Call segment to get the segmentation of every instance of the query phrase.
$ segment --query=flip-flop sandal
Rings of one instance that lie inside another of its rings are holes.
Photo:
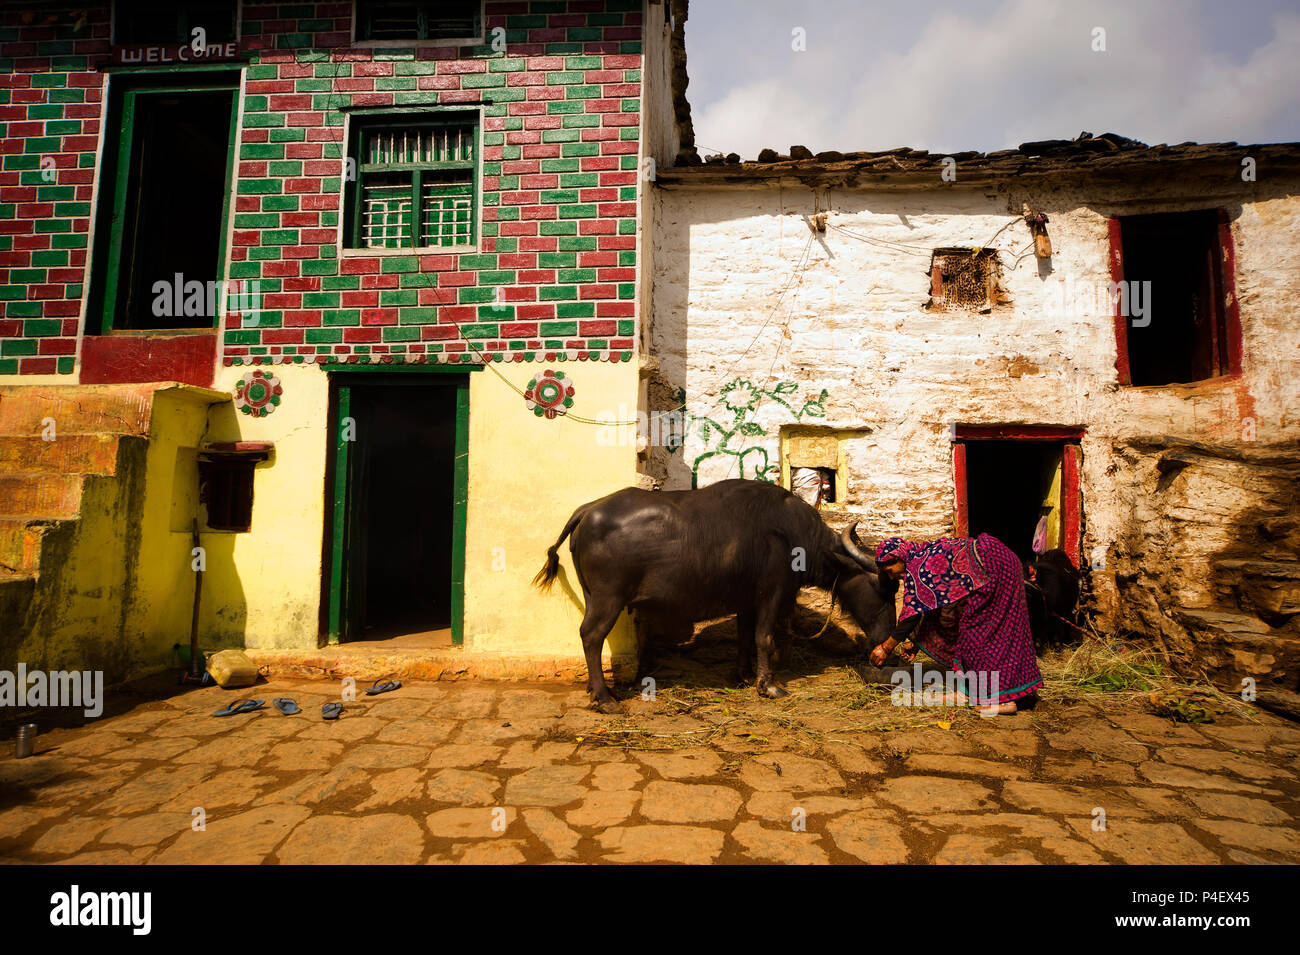
[[[364,691],[369,695],[374,695],[392,691],[401,687],[400,681],[387,680],[382,682],[377,681]]]
[[[302,712],[295,701],[289,698],[275,698],[272,703],[283,715],[292,715]]]
[[[265,700],[257,700],[245,698],[245,699],[235,701],[224,708],[214,712],[212,715],[218,717],[222,717],[240,714],[253,711],[261,708],[265,704]]]
[[[343,711],[343,707],[342,703],[336,702],[331,702],[323,705],[322,710],[322,718],[328,720],[337,720]]]

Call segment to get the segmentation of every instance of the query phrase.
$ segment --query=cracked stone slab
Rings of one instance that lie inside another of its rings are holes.
[[[608,829],[597,838],[608,862],[645,863],[661,862],[687,864],[711,864],[721,853],[725,837],[723,832],[701,827],[664,825],[641,825],[633,827],[617,827]]]
[[[727,787],[698,783],[683,783],[657,780],[648,784],[642,792],[641,813],[647,818],[659,822],[694,823],[730,820],[734,818],[742,802],[741,793]]]

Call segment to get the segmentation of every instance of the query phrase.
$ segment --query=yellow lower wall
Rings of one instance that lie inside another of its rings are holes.
[[[474,653],[580,658],[581,603],[567,594],[563,581],[575,581],[566,544],[561,551],[566,572],[548,594],[534,589],[530,583],[575,506],[635,483],[635,443],[611,439],[611,431],[560,416],[551,420],[534,415],[508,381],[521,391],[546,366],[539,363],[507,363],[471,372],[465,586],[465,649]],[[252,527],[248,534],[204,533],[207,556],[200,629],[202,647],[239,643],[255,649],[310,649],[318,646],[323,537],[327,526],[325,482],[328,440],[328,376],[317,366],[279,365],[270,367],[284,388],[283,401],[269,417],[254,419],[227,405],[214,407],[204,441],[272,441],[275,455],[256,470]],[[556,364],[575,386],[573,413],[594,419],[636,406],[638,375],[635,362]],[[192,577],[185,589],[173,583],[173,600],[156,614],[188,632]],[[609,645],[620,662],[635,654],[635,639],[626,615],[611,634]],[[249,368],[222,367],[214,387],[229,392]],[[168,529],[169,548],[189,553],[188,533]],[[150,512],[161,511],[161,501],[151,501]]]
[[[636,451],[628,432],[590,425],[562,416],[549,420],[529,412],[522,398],[496,375],[497,370],[521,391],[546,365],[514,363],[474,372],[471,378],[466,573],[466,646],[473,651],[535,655],[580,656],[581,596],[566,540],[560,551],[564,571],[549,593],[532,588],[531,582],[575,507],[635,483]],[[570,362],[553,367],[564,371],[575,387],[573,413],[591,419],[618,420],[621,407],[636,409],[638,374],[635,363]],[[625,613],[607,643],[616,656],[635,655],[635,638]]]

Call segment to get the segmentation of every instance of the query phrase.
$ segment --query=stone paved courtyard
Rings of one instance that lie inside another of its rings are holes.
[[[789,679],[792,698],[778,703],[757,700],[751,688],[663,686],[653,702],[632,697],[623,716],[603,716],[588,710],[584,692],[572,686],[470,682],[412,683],[392,693],[351,702],[337,723],[320,719],[320,704],[339,697],[338,682],[271,680],[244,692],[192,687],[162,699],[140,699],[119,715],[43,734],[33,758],[0,757],[0,859],[11,863],[504,863],[537,862],[829,863],[1300,863],[1300,728],[1269,715],[1221,716],[1214,724],[1180,725],[1147,712],[1139,698],[1100,695],[1062,701],[1049,697],[1033,711],[987,721],[961,710],[862,706],[865,690],[849,670],[832,666]],[[232,699],[248,695],[268,700],[262,712],[220,719],[209,714]],[[273,696],[294,696],[305,713],[286,718],[270,706]],[[206,830],[191,828],[196,807],[206,815]]]

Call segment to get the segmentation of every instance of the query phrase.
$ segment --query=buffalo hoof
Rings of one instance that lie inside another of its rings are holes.
[[[780,699],[790,696],[789,692],[777,684],[773,683],[765,686],[757,686],[759,696],[771,699]]]
[[[603,700],[594,700],[592,704],[592,708],[601,713],[607,715],[619,714],[623,712],[623,706],[617,701],[611,697]]]

